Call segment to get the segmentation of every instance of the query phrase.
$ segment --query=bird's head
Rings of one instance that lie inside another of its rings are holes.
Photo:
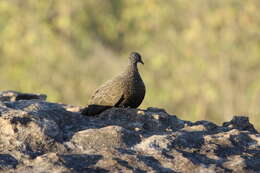
[[[136,52],[132,52],[130,55],[130,57],[129,57],[131,62],[136,64],[139,63],[145,64],[143,62],[140,54]]]

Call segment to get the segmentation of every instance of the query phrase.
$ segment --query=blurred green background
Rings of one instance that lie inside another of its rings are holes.
[[[165,108],[169,113],[177,115],[181,118],[194,121],[204,119],[219,123],[230,119],[234,115],[248,115],[257,128],[260,129],[260,0],[217,0],[213,1],[205,0],[192,1],[188,0],[173,0],[169,1],[151,0],[133,0],[129,1],[119,0],[37,0],[0,0],[0,90],[15,90],[34,93],[46,93],[50,101],[83,106],[87,104],[91,93],[102,83],[122,70],[128,61],[129,52],[136,51],[142,54],[145,65],[139,68],[147,88],[147,93],[141,108],[152,107],[158,107]]]

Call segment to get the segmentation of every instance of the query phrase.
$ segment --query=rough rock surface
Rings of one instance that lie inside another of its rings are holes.
[[[151,172],[177,173],[184,172],[220,172],[260,172],[260,135],[249,122],[247,117],[236,116],[230,121],[219,126],[211,122],[205,121],[190,122],[179,119],[175,116],[167,113],[162,109],[150,108],[142,110],[127,108],[112,108],[102,112],[99,116],[93,117],[82,116],[79,112],[79,107],[47,102],[46,103],[44,95],[25,94],[10,91],[0,93],[0,172],[35,173],[41,172],[50,173],[68,173],[73,172],[77,173],[92,172],[134,172],[138,173]]]

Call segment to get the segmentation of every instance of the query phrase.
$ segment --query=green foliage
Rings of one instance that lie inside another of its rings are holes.
[[[132,51],[137,51],[141,53],[145,62],[145,67],[139,67],[147,87],[147,94],[142,108],[150,106],[163,107],[169,112],[179,115],[183,118],[193,120],[206,119],[221,122],[230,119],[233,114],[247,114],[259,128],[260,100],[260,10],[260,1],[254,0],[248,1],[226,0],[212,1],[200,0],[192,2],[187,0],[163,1],[155,0],[133,1],[113,0],[90,0],[86,1],[54,0],[37,1],[3,0],[0,4],[0,72],[1,90],[11,89],[26,92],[39,92],[48,94],[49,100],[73,104],[86,105],[90,96],[94,89],[107,79],[118,73],[126,63],[128,54]]]

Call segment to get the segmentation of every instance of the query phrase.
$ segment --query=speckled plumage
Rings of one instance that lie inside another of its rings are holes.
[[[129,59],[129,63],[125,70],[120,74],[112,79],[103,84],[102,86],[95,91],[91,98],[89,102],[89,105],[114,106],[115,107],[126,107],[137,108],[142,102],[144,98],[145,94],[145,86],[143,81],[138,71],[137,63],[139,62],[143,64],[140,54],[134,52],[130,55]]]

